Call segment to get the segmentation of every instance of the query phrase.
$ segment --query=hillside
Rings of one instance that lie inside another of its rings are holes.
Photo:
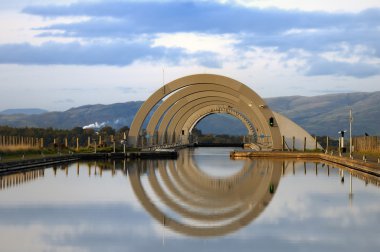
[[[350,106],[353,110],[354,119],[353,128],[354,135],[362,135],[366,132],[371,135],[380,135],[380,92],[374,92],[372,93],[356,93],[324,95],[311,97],[297,96],[267,98],[266,100],[269,106],[274,110],[283,114],[298,123],[312,134],[336,136],[338,131],[349,127],[348,120],[348,113]],[[52,112],[28,115],[24,114],[0,114],[0,125],[6,125],[16,127],[48,127],[68,129],[78,126],[82,127],[96,122],[106,124],[116,128],[131,124],[135,114],[142,103],[141,101],[120,103],[108,105],[87,105],[70,109],[63,112]],[[212,115],[201,121],[197,127],[205,133],[226,134],[244,134],[246,131],[243,125],[237,119],[223,115]]]
[[[299,96],[271,98],[266,99],[269,106],[274,110],[285,115],[299,124],[312,134],[336,136],[338,131],[349,129],[349,109],[352,108],[354,120],[353,123],[353,135],[362,135],[366,132],[371,135],[380,135],[380,92],[362,93],[358,93],[336,94],[307,97]]]
[[[46,113],[49,111],[45,110],[36,108],[26,108],[24,109],[9,109],[1,111],[0,110],[0,114],[6,115],[21,114],[29,115],[38,114]]]

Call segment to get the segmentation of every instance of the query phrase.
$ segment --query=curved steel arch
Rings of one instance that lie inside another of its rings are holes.
[[[173,135],[175,140],[181,139],[182,143],[187,143],[187,139],[193,128],[198,122],[207,116],[211,114],[222,113],[228,114],[240,120],[246,127],[249,135],[253,136],[257,135],[256,130],[254,126],[250,120],[245,117],[245,115],[238,112],[233,108],[233,104],[223,101],[221,102],[217,100],[212,100],[194,107],[192,108],[184,114],[175,126],[170,125],[172,127],[168,129],[168,135]],[[234,111],[235,113],[231,112]]]
[[[190,103],[188,107],[184,107],[177,112],[170,123],[166,125],[161,126],[168,129],[166,131],[169,138],[173,139],[174,143],[178,140],[177,137],[180,133],[182,130],[184,125],[190,117],[195,115],[195,113],[202,109],[211,105],[228,106],[234,106],[235,104],[233,101],[216,99],[209,99],[204,102],[199,104],[196,104],[192,107],[193,103]]]
[[[191,86],[191,89],[182,88],[182,89],[171,95],[161,104],[153,114],[148,124],[147,129],[148,132],[152,132],[152,128],[157,125],[160,119],[166,112],[169,108],[175,104],[179,103],[181,101],[190,101],[202,97],[203,92],[210,91],[214,91],[219,86],[215,84],[195,84]],[[234,92],[227,87],[219,87],[219,90],[226,91],[230,94]]]
[[[251,114],[248,113],[250,112],[247,105],[245,109],[244,107],[236,108],[239,104],[238,100],[232,98],[225,94],[225,95],[221,97],[215,96],[209,96],[189,102],[186,104],[179,104],[182,106],[173,106],[164,116],[159,127],[158,132],[158,136],[165,136],[165,131],[169,137],[173,134],[173,129],[174,125],[177,126],[181,119],[189,117],[194,114],[194,112],[203,107],[202,105],[208,104],[212,101],[214,105],[218,104],[223,105],[227,105],[233,108],[237,111],[242,111],[245,113],[239,113],[247,118],[247,121],[249,121],[256,127],[261,128],[260,122]],[[176,133],[181,130],[182,129],[178,129]],[[241,120],[244,124],[245,124],[245,121]],[[247,114],[252,116],[246,116]],[[242,118],[238,118],[239,120]]]
[[[178,111],[180,109],[184,107],[188,106],[188,104],[193,102],[200,103],[206,101],[204,100],[211,97],[228,100],[233,99],[236,103],[239,99],[226,93],[213,91],[204,91],[200,92],[194,93],[179,99],[173,104],[166,104],[166,101],[158,108],[165,107],[164,114],[157,110],[153,115],[147,126],[147,134],[153,135],[157,125],[164,125],[168,123]],[[164,134],[164,129],[159,127],[158,128],[158,138],[160,139]],[[172,95],[176,96],[177,94]],[[158,112],[159,114],[155,113]]]
[[[182,127],[182,130],[185,134],[185,140],[187,136],[187,135],[192,134],[191,133],[193,129],[201,120],[210,115],[219,113],[220,114],[227,114],[232,116],[236,118],[241,121],[246,128],[248,132],[247,131],[247,135],[253,137],[253,138],[257,138],[257,133],[255,128],[253,124],[243,115],[237,111],[232,108],[228,106],[227,107],[223,106],[214,105],[210,105],[210,106],[205,107],[197,112],[196,115],[193,116],[188,119]],[[178,134],[178,130],[177,132],[174,134]]]
[[[241,121],[242,121],[248,130],[248,134],[251,135],[255,134],[256,130],[254,129],[254,125],[252,125],[252,123],[240,113],[231,108],[227,108],[225,112],[221,107],[218,112],[219,113],[223,113],[231,115],[237,118]],[[203,119],[208,116],[212,114],[215,114],[215,112],[208,112],[210,113],[205,113],[202,117],[198,118],[193,122],[192,122],[190,127],[188,127],[190,133],[191,131],[192,133],[193,128]],[[187,125],[186,123],[185,126]]]
[[[228,103],[232,103],[231,107],[235,109],[234,105],[237,105],[230,101],[227,102],[215,100],[211,100],[209,101],[204,103],[198,106],[191,107],[189,110],[177,113],[178,116],[179,117],[173,120],[177,123],[172,124],[169,126],[167,131],[169,136],[173,135],[178,136],[185,124],[189,119],[192,116],[200,118],[204,115],[197,112],[200,110],[211,105],[218,105],[222,106],[225,105],[229,105]],[[260,128],[262,128],[261,122],[256,119],[250,114],[249,113],[248,115],[249,111],[247,113],[247,108],[241,107],[236,110],[238,111],[242,111],[242,115],[246,116],[249,121],[253,122],[253,126],[257,127],[256,134],[258,130],[261,133]]]
[[[203,85],[214,84],[218,87],[225,87],[229,88],[231,93],[235,91],[239,92],[239,97],[240,101],[245,103],[250,106],[252,112],[262,125],[262,132],[270,137],[273,144],[272,149],[281,149],[281,135],[278,127],[270,127],[268,123],[269,118],[274,118],[272,111],[267,106],[263,99],[252,90],[250,88],[239,82],[230,78],[218,75],[206,74],[198,74],[177,79],[165,85],[150,96],[146,102],[140,108],[133,121],[129,132],[128,141],[131,145],[136,146],[139,134],[143,123],[153,107],[165,97],[182,88],[191,88],[192,86],[201,84]],[[216,91],[219,88],[215,88]]]
[[[187,106],[187,104],[191,102],[198,101],[202,98],[204,99],[212,97],[216,97],[230,99],[234,100],[236,102],[236,106],[240,106],[238,104],[240,94],[234,90],[224,87],[219,87],[215,85],[207,84],[198,84],[186,89],[184,88],[178,91],[162,103],[159,107],[153,114],[148,124],[147,128],[147,132],[150,136],[154,136],[154,130],[157,126],[161,119],[160,125],[165,123],[173,117],[176,112],[182,107]],[[259,130],[263,130],[261,126],[260,121],[254,117],[251,117],[252,124],[256,125]],[[157,139],[162,139],[165,133],[161,127],[158,131]],[[251,116],[252,112],[248,107],[245,113]],[[240,103],[247,108],[246,103],[242,102]]]
[[[207,91],[203,93],[197,93],[197,97],[202,94],[204,97],[195,100],[191,99],[191,101],[185,104],[181,102],[178,107],[176,104],[169,108],[169,109],[162,119],[160,126],[158,130],[159,139],[159,143],[163,144],[162,138],[165,134],[165,130],[167,129],[170,122],[175,122],[179,120],[178,118],[188,117],[196,112],[195,106],[206,101],[212,101],[217,100],[223,102],[218,98],[223,97],[226,102],[232,103],[231,105],[235,110],[239,111],[243,111],[245,116],[257,129],[256,131],[263,132],[259,130],[263,128],[263,127],[261,122],[252,114],[250,108],[247,104],[243,103],[235,97],[228,94],[211,91]],[[167,135],[172,136],[173,134],[172,130],[167,130]],[[192,113],[186,113],[191,109]],[[177,125],[178,123],[174,124]]]

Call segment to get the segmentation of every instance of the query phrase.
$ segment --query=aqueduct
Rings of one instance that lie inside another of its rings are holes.
[[[258,94],[244,84],[225,76],[209,74],[197,74],[180,78],[166,84],[151,95],[142,105],[136,115],[131,125],[128,137],[128,144],[133,146],[173,144],[177,143],[188,144],[192,130],[199,121],[210,114],[225,113],[233,116],[238,119],[246,126],[249,137],[253,142],[266,148],[275,150],[282,148],[282,136],[288,139],[291,135],[297,137],[297,143],[307,137],[310,145],[314,140],[308,133],[299,126],[287,118],[272,111]],[[146,123],[146,131],[143,133],[143,127]],[[145,143],[141,143],[141,139],[145,139]],[[145,122],[149,116],[149,121]]]

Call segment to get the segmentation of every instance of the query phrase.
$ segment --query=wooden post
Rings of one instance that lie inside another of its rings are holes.
[[[295,136],[293,136],[292,141],[292,150],[294,153],[295,149]]]
[[[65,146],[67,149],[68,145],[68,140],[69,139],[65,138]]]
[[[79,148],[79,139],[77,136],[76,141],[76,149],[78,152]]]
[[[100,134],[99,137],[99,145],[102,145],[102,138]]]
[[[326,149],[325,153],[328,153],[329,143],[329,138],[327,135],[326,140]]]
[[[91,145],[91,139],[92,138],[88,137],[88,147],[87,145],[88,149]]]
[[[307,140],[305,136],[304,138],[304,143],[303,150],[305,153],[306,149],[306,142]]]

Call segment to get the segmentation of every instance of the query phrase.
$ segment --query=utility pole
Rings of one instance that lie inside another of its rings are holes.
[[[350,109],[349,114],[349,119],[350,135],[350,141],[349,146],[350,144],[349,148],[350,152],[350,158],[352,158],[352,123],[353,119],[352,114],[352,109]]]

